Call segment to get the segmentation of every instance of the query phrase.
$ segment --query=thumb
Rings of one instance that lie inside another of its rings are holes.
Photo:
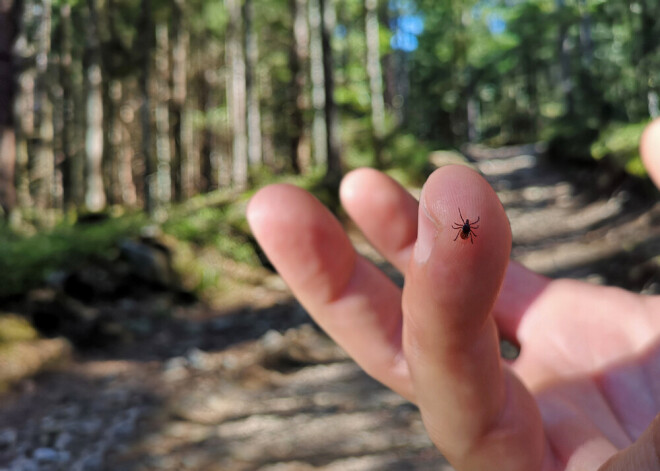
[[[404,352],[412,375],[416,398],[426,427],[433,441],[457,469],[496,469],[519,470],[542,469],[544,443],[539,412],[532,397],[517,379],[500,361],[498,331],[491,312],[499,291],[509,259],[511,235],[507,217],[494,191],[480,175],[467,167],[449,166],[437,170],[425,184],[420,201],[417,243],[407,271],[403,297],[404,324],[403,339]]]

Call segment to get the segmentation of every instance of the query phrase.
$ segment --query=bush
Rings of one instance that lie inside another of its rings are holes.
[[[641,157],[639,151],[639,140],[648,122],[634,123],[635,124],[615,123],[610,125],[600,133],[597,140],[591,146],[590,151],[593,158],[597,160],[608,159],[616,166],[635,176],[644,177],[647,175],[646,171],[641,161]]]
[[[598,137],[598,130],[568,123],[563,124],[556,124],[543,133],[543,138],[548,141],[548,155],[555,160],[565,161],[580,162],[590,161],[592,157],[590,148],[592,144]]]
[[[41,232],[29,237],[18,236],[5,227],[0,228],[0,298],[20,294],[43,283],[48,274],[63,267],[75,266],[91,256],[110,256],[121,238],[137,235],[145,220],[141,215],[136,214],[114,218],[110,217],[102,221],[91,224],[78,224],[64,223],[49,231]]]

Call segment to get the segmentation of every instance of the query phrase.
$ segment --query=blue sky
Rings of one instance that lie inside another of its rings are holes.
[[[390,26],[393,32],[393,35],[390,42],[393,49],[409,52],[414,51],[418,45],[418,41],[417,37],[423,32],[424,26],[422,14],[417,10],[417,6],[413,0],[390,0],[389,5],[390,10],[394,13],[394,18]]]
[[[389,0],[389,9],[394,13],[394,18],[390,26],[393,32],[390,44],[393,49],[407,52],[411,52],[417,49],[418,45],[418,36],[424,31],[424,23],[423,14],[417,10],[417,6],[414,0]],[[489,13],[486,19],[486,23],[493,34],[502,34],[506,29],[506,22],[502,17],[493,13]],[[480,17],[483,12],[482,8],[483,4],[489,4],[491,0],[486,0],[481,4],[477,4],[473,10],[474,17]]]

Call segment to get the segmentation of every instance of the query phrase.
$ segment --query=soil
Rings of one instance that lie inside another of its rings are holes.
[[[279,278],[266,270],[242,267],[227,275],[240,273],[241,289],[233,290],[228,306],[181,302],[170,294],[157,291],[112,305],[132,327],[130,339],[76,350],[72,360],[58,368],[24,380],[0,397],[0,470],[25,471],[175,470],[212,471],[359,471],[452,470],[428,440],[417,409],[364,374],[332,341],[319,331]],[[549,276],[579,278],[594,283],[613,284],[644,293],[659,293],[660,206],[624,183],[601,197],[583,171],[552,166],[533,147],[493,152],[479,150],[471,153],[474,164],[497,190],[509,216],[514,237],[513,258]],[[400,282],[400,278],[353,228],[348,227],[357,247]]]

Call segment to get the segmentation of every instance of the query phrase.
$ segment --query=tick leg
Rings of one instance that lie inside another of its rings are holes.
[[[477,224],[476,226],[472,224],[470,224],[470,228],[473,229],[479,229],[479,227]]]
[[[480,220],[480,216],[479,216],[476,221],[475,220],[473,224],[476,223],[478,223]]]
[[[459,209],[459,214],[464,224],[465,222],[465,221],[463,217],[462,216],[460,208]]]
[[[477,234],[473,231],[470,232],[471,236],[474,235],[472,236],[477,237]]]
[[[455,223],[453,225],[452,223],[452,228],[455,229],[462,229],[462,225],[459,225]]]
[[[454,240],[455,241],[456,241],[461,232],[459,231],[456,236]]]
[[[471,244],[473,244],[473,234],[471,231],[470,236]]]

